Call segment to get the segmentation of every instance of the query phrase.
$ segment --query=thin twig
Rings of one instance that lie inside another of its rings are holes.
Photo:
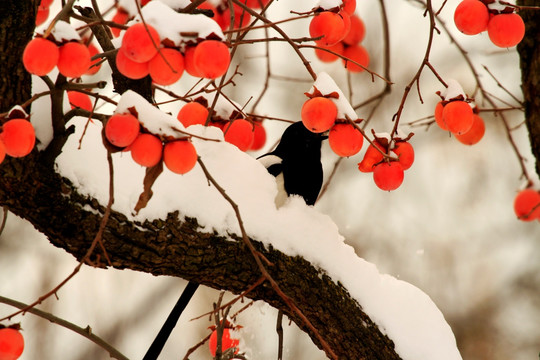
[[[98,336],[93,331],[89,326],[85,328],[80,327],[64,319],[58,317],[52,314],[15,300],[0,296],[0,302],[20,309],[49,321],[73,331],[78,334],[88,339],[108,352],[112,358],[115,358],[121,360],[127,360],[129,359],[118,350]]]

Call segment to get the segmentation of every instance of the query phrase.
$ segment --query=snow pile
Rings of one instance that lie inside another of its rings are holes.
[[[202,14],[190,14],[178,13],[164,3],[159,1],[152,1],[143,7],[141,11],[144,21],[156,29],[162,39],[168,39],[174,43],[178,47],[189,41],[193,41],[197,39],[204,39],[209,37],[223,39],[225,38],[221,29],[217,23],[212,19]],[[127,24],[129,26],[142,21],[140,15],[136,15],[134,19]]]
[[[340,0],[319,0],[316,4],[315,8],[319,8],[319,7],[326,10],[333,9],[341,6],[342,5],[342,1]]]
[[[397,351],[404,360],[455,360],[461,358],[456,346],[454,336],[439,310],[427,295],[412,285],[387,275],[381,275],[375,266],[358,257],[351,246],[347,245],[331,218],[308,206],[298,197],[292,197],[282,208],[276,209],[274,201],[277,192],[275,180],[260,163],[227,142],[206,140],[194,137],[193,142],[199,155],[211,174],[238,206],[248,235],[291,256],[300,255],[325,272],[336,282],[343,284],[371,318],[395,342]],[[182,176],[174,174],[165,169],[153,186],[154,194],[147,207],[134,215],[133,209],[143,188],[144,169],[133,162],[128,153],[115,153],[114,158],[115,201],[113,208],[136,220],[164,218],[168,213],[179,210],[181,216],[195,217],[206,231],[214,231],[226,236],[232,232],[239,233],[238,221],[230,205],[213,186],[209,186],[204,174],[198,164],[191,172]],[[58,171],[73,182],[80,192],[94,197],[104,205],[108,202],[108,174],[105,150],[101,141],[101,124],[96,121],[89,124],[80,149],[78,143],[88,119],[74,118],[71,122],[78,130],[71,136],[57,162]],[[170,126],[183,127],[174,117],[162,113],[133,92],[128,92],[121,97],[118,112],[133,107],[147,127],[179,136]],[[197,125],[189,127],[189,132],[202,137],[221,140],[223,135],[219,129]]]
[[[467,95],[464,91],[461,85],[457,80],[453,79],[447,79],[447,83],[448,87],[444,90],[441,93],[441,97],[442,96],[444,100],[449,100],[461,98],[462,99],[467,99]]]

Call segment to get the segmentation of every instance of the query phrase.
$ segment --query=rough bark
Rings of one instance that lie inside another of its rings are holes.
[[[14,104],[18,104],[30,98],[31,94],[31,88],[30,84],[31,78],[21,65],[22,54],[26,43],[31,40],[35,22],[35,17],[39,0],[14,1],[10,0],[0,1],[0,45],[0,114],[10,109]]]
[[[540,48],[539,44],[540,36],[540,10],[521,10],[519,13],[525,21],[526,29],[525,39],[517,46],[520,56],[520,62],[522,74],[522,87],[524,96],[525,118],[527,129],[528,129],[532,152],[536,159],[536,172],[540,176]],[[520,0],[517,5],[530,6],[539,6],[538,1],[532,0]]]

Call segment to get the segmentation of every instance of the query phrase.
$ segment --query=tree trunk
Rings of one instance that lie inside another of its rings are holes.
[[[35,20],[38,0],[2,0],[0,3],[0,24],[0,113],[4,113],[16,104],[19,104],[27,100],[31,97],[31,79],[30,74],[26,72],[22,66],[21,61],[25,45],[31,40],[33,31],[35,27]]]
[[[526,124],[529,134],[532,152],[536,160],[536,172],[540,177],[540,48],[539,44],[540,36],[540,10],[521,10],[519,13],[525,22],[526,28],[526,34],[524,39],[517,47],[520,57],[520,62],[522,74],[522,86],[524,97],[525,118]],[[534,0],[519,0],[517,5],[528,6],[539,6],[538,1]]]

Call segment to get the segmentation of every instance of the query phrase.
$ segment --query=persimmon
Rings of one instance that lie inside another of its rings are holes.
[[[448,131],[448,127],[444,121],[443,120],[442,115],[444,106],[442,101],[439,101],[436,106],[434,111],[434,115],[436,123],[442,130]]]
[[[19,358],[22,354],[24,350],[24,339],[20,331],[9,327],[5,328],[0,328],[0,360],[15,360]]]
[[[330,128],[335,122],[337,115],[337,107],[333,101],[324,97],[315,97],[307,100],[304,104],[301,110],[301,119],[307,129],[315,133],[321,133],[330,129]]]
[[[195,148],[191,142],[187,140],[176,140],[165,144],[163,154],[163,161],[167,168],[171,171],[178,174],[184,174],[190,171],[195,165],[197,161],[197,153]]]
[[[363,134],[351,124],[339,123],[332,126],[330,130],[328,139],[331,149],[338,155],[342,157],[347,157],[355,155],[361,150],[363,143]]]
[[[383,160],[385,151],[384,147],[375,140],[370,145],[367,149],[362,160],[358,165],[359,171],[364,172],[372,172],[375,165],[379,163]]]
[[[124,34],[120,51],[123,51],[128,58],[133,61],[142,63],[147,62],[153,58],[157,54],[160,41],[160,37],[156,29],[148,24],[138,23],[129,27]]]
[[[267,137],[265,128],[262,123],[262,121],[255,121],[253,122],[254,128],[254,138],[249,150],[254,151],[256,151],[262,149],[266,142]]]
[[[4,143],[6,154],[12,157],[23,157],[29,154],[32,150],[35,144],[35,131],[33,126],[30,121],[21,118],[9,120],[2,125],[2,131],[0,134],[0,140]]]
[[[152,167],[158,164],[162,157],[163,149],[163,145],[160,139],[156,136],[151,134],[145,133],[140,133],[134,141],[130,144],[129,148],[132,157],[134,161],[140,165],[147,167]]]
[[[226,126],[224,130],[224,137],[226,141],[238,147],[242,151],[247,151],[253,143],[254,137],[254,127],[252,123],[247,120],[243,119],[236,119]]]
[[[504,14],[505,13],[492,16],[488,23],[487,28],[488,35],[493,44],[499,47],[506,48],[516,46],[523,38],[525,34],[525,25],[523,20],[519,14],[514,13]]]
[[[51,41],[43,38],[33,38],[26,46],[23,53],[23,64],[26,70],[30,73],[39,76],[47,75],[57,65],[59,56],[59,50],[57,45]]]
[[[527,189],[520,191],[516,196],[514,200],[514,211],[519,220],[526,221],[532,221],[536,219],[540,219],[540,193],[532,188],[527,188]]]
[[[343,42],[339,42],[335,44],[330,46],[320,46],[320,48],[316,48],[315,50],[315,54],[320,61],[328,63],[333,62],[339,59],[339,56],[335,54],[343,55],[344,47]],[[325,50],[329,50],[333,52],[333,53],[327,51]]]
[[[223,42],[215,40],[205,40],[198,44],[195,49],[193,56],[193,63],[199,73],[205,78],[214,79],[225,74],[230,64],[230,55],[228,47]]]
[[[321,39],[315,40],[316,44],[324,46],[331,46],[342,40],[346,36],[345,27],[345,23],[342,16],[333,12],[328,11],[324,11],[319,13],[314,17],[312,19],[309,26],[309,33],[312,38],[317,38],[321,37]]]
[[[456,8],[454,14],[454,22],[458,30],[467,35],[476,35],[486,30],[488,25],[489,17],[489,12],[487,7],[481,0],[462,0]]]
[[[442,114],[442,120],[446,125],[449,131],[455,134],[463,134],[467,132],[472,126],[473,122],[473,112],[471,106],[465,101],[458,100],[456,101],[452,101],[446,104],[443,109]]]
[[[348,72],[358,73],[364,71],[364,68],[368,68],[370,60],[369,54],[365,48],[362,45],[358,44],[346,47],[345,48],[343,54],[346,59],[343,59],[343,62]]]
[[[374,167],[373,174],[373,178],[375,183],[381,190],[390,191],[397,189],[402,183],[404,178],[404,171],[402,167],[399,163],[395,161],[385,162],[379,164]]]
[[[50,13],[50,9],[47,7],[45,7],[39,6],[37,12],[35,25],[38,26],[44,23],[48,18]]]
[[[460,142],[467,145],[473,145],[479,142],[483,138],[485,131],[485,125],[483,120],[478,114],[473,114],[473,123],[471,127],[468,131],[463,134],[455,134],[456,139]]]
[[[149,71],[148,62],[142,63],[136,62],[127,57],[124,52],[118,51],[116,55],[115,61],[118,71],[123,75],[131,79],[141,79],[148,75],[149,75]]]
[[[2,163],[5,158],[6,155],[6,151],[5,146],[0,136],[0,163]]]
[[[124,25],[128,22],[129,18],[129,14],[123,10],[121,9],[117,9],[111,20],[113,20],[111,21],[120,25]],[[111,27],[111,31],[113,35],[113,36],[117,37],[120,35],[121,29],[118,27]]]
[[[248,26],[251,21],[251,15],[247,12],[241,7],[233,3],[233,9],[234,21],[233,28],[236,29],[242,28]],[[231,22],[231,13],[230,8],[227,7],[221,15],[220,18],[219,24],[222,30],[226,30],[229,29]]]
[[[97,73],[100,70],[101,66],[100,59],[98,58],[94,60],[91,60],[91,63],[88,70],[87,69],[86,75],[93,75]],[[90,43],[87,45],[90,53],[91,58],[96,55],[100,53],[96,46],[94,44]]]
[[[184,105],[177,114],[177,118],[186,128],[192,125],[200,124],[201,125],[205,125],[209,112],[207,108],[201,104],[197,102],[189,102]]]
[[[91,62],[90,58],[91,58],[90,52],[87,46],[81,43],[72,41],[60,46],[58,62],[57,66],[60,73],[65,76],[71,78],[76,78],[80,77],[86,73],[90,67]]]
[[[350,18],[351,24],[350,29],[346,36],[343,38],[342,42],[348,45],[355,45],[359,43],[364,39],[365,35],[365,27],[364,23],[359,16],[353,14]]]
[[[119,147],[125,147],[130,145],[138,137],[140,126],[138,119],[131,114],[113,114],[108,120],[105,125],[105,136],[112,145]]]
[[[402,166],[403,170],[407,170],[411,167],[413,163],[415,158],[414,149],[410,143],[405,141],[397,141],[392,151],[392,152],[396,154],[398,158],[398,163]]]
[[[356,0],[342,0],[342,10],[346,12],[348,14],[352,16],[354,14],[356,7]]]
[[[199,70],[197,68],[194,61],[194,55],[196,47],[197,46],[188,46],[185,48],[184,55],[184,63],[185,71],[190,75],[196,77],[203,77],[203,73]]]
[[[231,338],[230,329],[225,327],[223,330],[221,342],[221,347],[222,353],[228,349],[233,348],[237,348],[239,344],[239,339]],[[212,355],[214,357],[216,356],[217,346],[217,330],[213,330],[209,340],[209,348]],[[238,348],[234,353],[238,353]]]
[[[251,8],[254,9],[260,9],[265,6],[270,1],[268,0],[246,0],[246,5]]]
[[[162,48],[148,63],[149,74],[153,82],[159,85],[172,85],[180,79],[184,71],[184,59],[182,54],[178,50],[170,48]]]

